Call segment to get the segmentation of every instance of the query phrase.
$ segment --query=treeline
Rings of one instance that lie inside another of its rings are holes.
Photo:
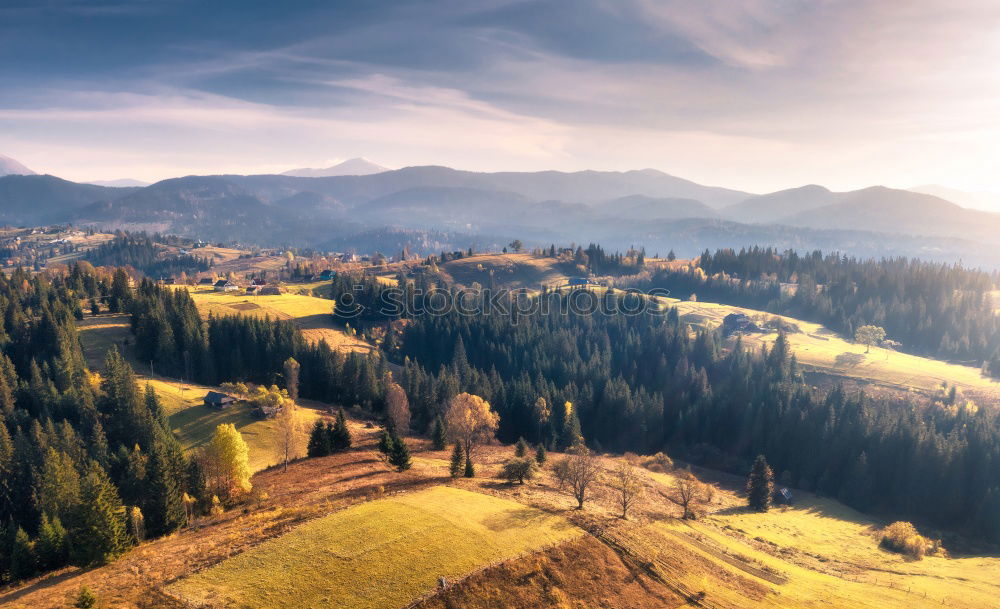
[[[824,324],[850,337],[859,326],[871,324],[885,328],[889,338],[902,343],[901,349],[911,353],[972,362],[978,365],[989,362],[994,373],[1000,375],[1000,320],[990,292],[1000,286],[1000,276],[959,266],[902,258],[876,260],[855,258],[816,251],[802,257],[794,252],[755,247],[738,251],[731,250],[705,251],[697,263],[703,273],[680,270],[661,270],[637,288],[666,288],[682,299],[693,293],[700,299],[766,310]],[[782,283],[796,285],[782,291]]]
[[[197,479],[171,433],[154,392],[142,393],[128,364],[113,349],[108,355],[105,372],[98,385],[86,367],[74,323],[82,315],[80,301],[113,291],[107,281],[82,272],[74,265],[73,273],[53,277],[16,271],[9,276],[0,273],[0,462],[0,580],[16,580],[68,564],[90,566],[110,560],[147,535],[156,536],[174,531],[184,520],[183,493],[201,494],[190,482]]]
[[[174,254],[163,257],[161,248],[157,248],[157,241],[143,233],[137,234],[122,233],[118,235],[112,240],[99,246],[86,254],[85,259],[97,266],[131,267],[148,276],[157,278],[174,276],[183,273],[194,273],[206,271],[211,268],[211,262],[207,259],[187,254]]]
[[[500,412],[500,438],[511,442],[520,436],[549,444],[566,444],[577,423],[590,445],[601,450],[654,452],[663,448],[698,464],[743,473],[757,454],[764,454],[786,484],[838,497],[852,506],[974,531],[1000,542],[1000,418],[994,408],[941,407],[835,391],[820,396],[803,382],[783,335],[771,350],[751,354],[738,345],[730,353],[721,354],[716,334],[702,331],[693,336],[679,323],[675,311],[665,315],[577,315],[559,302],[567,296],[549,293],[553,314],[534,313],[517,317],[448,315],[420,317],[407,326],[400,351],[406,358],[404,380],[414,418],[426,425],[441,412],[442,404],[455,392],[466,391],[485,397]]]
[[[300,363],[299,394],[304,397],[348,405],[356,404],[369,408],[378,408],[384,394],[385,361],[380,355],[348,354],[331,349],[325,341],[310,345],[302,336],[294,322],[241,316],[210,317],[206,322],[202,320],[194,302],[186,290],[174,290],[145,279],[140,282],[127,309],[131,312],[136,354],[139,361],[152,361],[160,373],[204,384],[217,385],[223,382],[247,381],[263,385],[284,384],[280,377],[283,363],[291,356]]]

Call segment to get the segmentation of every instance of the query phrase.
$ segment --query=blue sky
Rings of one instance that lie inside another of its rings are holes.
[[[843,190],[878,183],[903,187],[934,182],[970,189],[1000,190],[1000,4],[992,0],[725,0],[382,1],[344,2],[0,0],[0,151],[39,171],[79,180],[128,177],[149,180],[194,173],[271,172],[363,155],[385,165],[441,164],[474,170],[601,169],[655,168],[703,182],[760,191],[818,182]]]

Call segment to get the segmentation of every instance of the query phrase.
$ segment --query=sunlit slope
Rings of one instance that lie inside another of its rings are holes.
[[[991,392],[1000,390],[1000,383],[983,375],[980,369],[880,348],[872,348],[868,354],[864,345],[854,343],[819,324],[783,316],[765,315],[779,318],[798,327],[799,331],[786,335],[798,360],[805,368],[901,388],[913,388],[932,391],[945,382],[965,388]],[[760,311],[716,303],[681,301],[669,298],[659,298],[661,302],[677,307],[683,321],[699,326],[713,328],[720,326],[724,317],[732,312],[742,312],[752,317],[761,314]],[[766,334],[752,333],[743,335],[743,345],[757,347],[763,343],[770,345],[778,337],[776,332]]]
[[[360,339],[349,335],[341,328],[335,325],[331,315],[334,303],[328,299],[289,292],[281,295],[247,295],[242,292],[217,292],[210,288],[190,288],[190,293],[202,315],[206,318],[210,313],[217,316],[246,315],[276,319],[293,320],[297,323],[306,339],[312,341],[325,340],[331,347],[352,351],[368,351],[372,346]]]
[[[484,565],[579,536],[582,532],[563,519],[505,499],[447,487],[439,487],[362,504],[304,524],[283,535],[167,587],[167,592],[193,605],[211,607],[239,607],[249,609],[299,609],[303,607],[323,607],[343,609],[377,609],[402,606],[437,587],[439,576],[456,578]]]

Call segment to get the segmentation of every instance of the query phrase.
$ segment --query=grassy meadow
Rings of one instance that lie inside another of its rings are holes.
[[[166,591],[192,605],[254,609],[300,609],[311,608],[376,609],[402,606],[437,587],[437,577],[457,578],[487,564],[580,536],[581,531],[563,519],[509,500],[448,487],[437,487],[358,505],[309,522],[279,537],[166,587]]]
[[[691,590],[708,592],[706,599],[718,605],[744,608],[779,607],[791,609],[827,607],[872,609],[939,607],[976,608],[991,607],[1000,593],[1000,557],[950,557],[928,556],[918,562],[879,548],[877,533],[881,525],[837,502],[805,494],[797,499],[795,506],[775,508],[767,513],[749,512],[741,508],[714,513],[699,521],[663,520],[646,528],[645,541],[656,548],[670,573]],[[671,568],[670,562],[682,551],[697,557],[694,561],[689,558]]]
[[[954,364],[939,360],[873,347],[868,354],[864,345],[853,343],[822,325],[789,317],[764,314],[770,317],[778,317],[798,327],[800,331],[788,334],[787,338],[799,362],[803,368],[904,389],[912,388],[927,391],[936,390],[944,382],[967,389],[993,393],[1000,391],[1000,382],[984,376],[979,368]],[[752,317],[763,314],[759,311],[715,303],[682,301],[669,298],[659,298],[660,303],[677,307],[682,321],[706,328],[718,327],[727,314],[741,312]],[[749,347],[758,347],[762,344],[772,345],[777,336],[776,331],[766,334],[748,334],[743,336],[743,344]]]
[[[278,295],[247,295],[242,292],[216,292],[210,287],[188,288],[203,318],[211,314],[218,316],[237,315],[247,315],[295,321],[300,327],[305,338],[311,341],[325,340],[332,348],[347,350],[367,352],[373,347],[359,338],[348,335],[343,329],[333,323],[332,317],[333,301],[324,298],[296,293],[300,289],[308,291],[309,284],[304,284],[305,288],[293,286],[289,293]]]

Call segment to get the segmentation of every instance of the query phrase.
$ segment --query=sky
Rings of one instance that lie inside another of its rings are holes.
[[[149,181],[189,174],[278,172],[298,167],[319,167],[361,155],[388,167],[436,164],[471,170],[620,170],[653,168],[703,183],[763,192],[817,182],[842,191],[877,184],[904,187],[935,183],[970,190],[1000,191],[1000,1],[987,0],[449,0],[433,2],[394,0],[264,2],[259,0],[0,0],[0,151],[37,171],[79,181],[130,178]]]

